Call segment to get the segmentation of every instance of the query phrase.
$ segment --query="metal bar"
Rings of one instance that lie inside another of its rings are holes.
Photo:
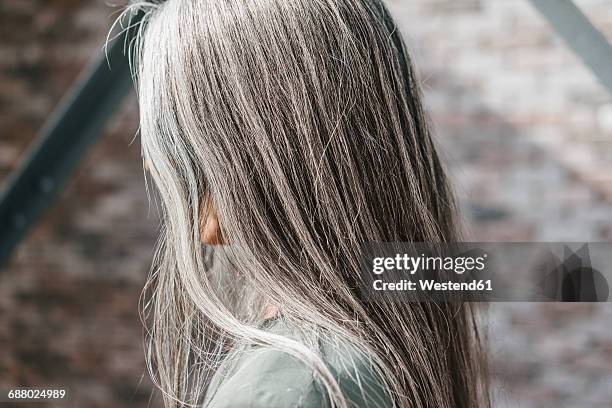
[[[0,267],[7,261],[12,251],[25,236],[28,230],[38,221],[44,210],[52,204],[88,150],[99,138],[108,120],[120,107],[133,85],[128,60],[124,53],[125,44],[134,30],[127,30],[114,39],[107,49],[74,85],[45,123],[27,153],[22,163],[8,178],[4,190],[0,191]],[[133,27],[142,17],[142,13],[138,13],[130,21],[128,27]]]
[[[606,88],[612,93],[612,47],[605,37],[578,8],[571,0],[530,0],[534,6],[548,21],[557,33],[564,39],[567,44],[583,61]]]

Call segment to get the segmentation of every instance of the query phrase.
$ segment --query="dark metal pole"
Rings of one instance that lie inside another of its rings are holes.
[[[25,236],[28,230],[37,222],[44,210],[51,205],[70,177],[87,151],[98,139],[108,120],[120,107],[122,102],[133,86],[128,59],[124,54],[125,44],[133,30],[127,30],[114,40],[108,48],[75,84],[46,122],[30,148],[23,162],[10,176],[0,194],[0,267],[6,262],[12,250]],[[143,16],[139,13],[132,18],[129,26],[136,24]]]
[[[564,39],[567,44],[583,61],[606,88],[612,93],[612,47],[605,37],[576,6],[571,0],[530,0],[536,9],[546,18],[558,35]]]

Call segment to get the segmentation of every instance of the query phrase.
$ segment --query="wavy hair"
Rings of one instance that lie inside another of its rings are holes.
[[[386,389],[396,407],[480,407],[488,404],[484,359],[473,305],[465,303],[366,301],[359,290],[361,246],[368,241],[450,242],[460,240],[455,203],[433,142],[421,100],[419,82],[398,29],[380,0],[171,0],[133,3],[125,15],[144,13],[131,53],[140,106],[142,153],[159,195],[163,220],[160,239],[147,288],[145,307],[150,371],[168,407],[200,404],[212,374],[234,344],[245,343],[265,345],[289,354],[313,370],[333,407],[351,406],[316,347],[261,329],[258,324],[270,306],[277,307],[284,318],[306,330],[321,328],[338,347],[350,343],[363,352],[384,380]],[[230,245],[223,248],[231,262],[231,292],[239,307],[225,299],[228,277],[219,277],[207,264],[201,248],[199,222],[210,210],[211,200],[219,216],[223,236]]]

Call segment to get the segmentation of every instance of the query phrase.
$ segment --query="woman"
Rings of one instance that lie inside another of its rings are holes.
[[[150,372],[163,393],[166,406],[247,407],[479,407],[487,404],[486,385],[473,308],[470,304],[366,301],[359,290],[361,245],[370,241],[448,242],[459,240],[454,201],[432,141],[422,106],[418,81],[397,28],[379,0],[168,0],[136,3],[130,9],[145,13],[132,51],[140,105],[143,156],[160,196],[164,224],[148,291]],[[211,268],[209,250],[202,251],[201,243],[216,245]]]

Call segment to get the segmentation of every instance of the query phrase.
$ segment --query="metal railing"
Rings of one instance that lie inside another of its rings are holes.
[[[0,195],[0,267],[6,262],[12,251],[26,235],[28,231],[40,218],[45,209],[50,207],[88,150],[99,138],[107,122],[118,109],[132,86],[128,60],[124,53],[124,45],[134,30],[126,30],[112,42],[106,55],[102,55],[68,93],[64,100],[48,119],[27,154],[25,159],[11,175]],[[612,48],[604,36],[574,4],[571,0],[530,0],[556,31],[585,63],[606,88],[612,92]],[[139,13],[131,19],[129,26],[136,25],[143,16]]]

